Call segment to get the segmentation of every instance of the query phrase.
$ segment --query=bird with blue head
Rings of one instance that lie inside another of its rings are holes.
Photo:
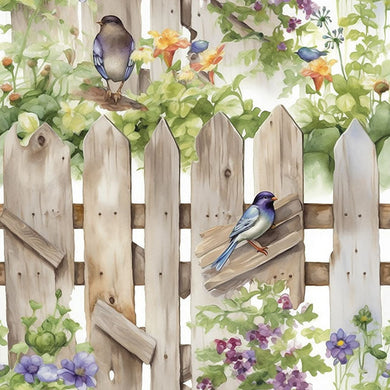
[[[246,241],[258,251],[266,255],[268,254],[267,247],[260,246],[252,241],[259,238],[272,227],[275,217],[274,201],[277,199],[274,194],[268,191],[262,191],[256,195],[253,202],[250,207],[246,210],[237,223],[230,234],[230,244],[225,250],[210,266],[215,267],[218,272],[222,269],[237,246],[241,241]]]
[[[131,58],[131,54],[134,50],[135,46],[134,40],[130,33],[126,30],[122,22],[117,16],[111,15],[102,17],[101,21],[97,22],[100,26],[100,31],[96,36],[93,45],[93,59],[95,67],[101,76],[106,80],[107,86],[107,90],[105,96],[105,100],[113,99],[116,104],[119,101],[124,83],[130,76],[134,67],[134,63]],[[109,84],[109,80],[116,82],[120,82],[120,86],[116,92],[112,92]]]
[[[296,53],[300,58],[306,62],[310,62],[315,60],[322,56],[325,56],[329,53],[326,51],[321,51],[315,48],[301,47]]]

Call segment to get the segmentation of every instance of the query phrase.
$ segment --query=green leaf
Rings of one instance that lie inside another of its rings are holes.
[[[63,327],[68,330],[72,333],[74,333],[80,329],[82,329],[81,328],[80,324],[76,322],[71,319],[68,318],[63,321]]]
[[[21,354],[19,353],[25,354],[28,352],[29,348],[29,346],[24,342],[19,342],[21,343],[14,344],[11,349],[10,351],[15,353],[17,354]]]
[[[33,311],[34,311],[38,310],[42,308],[42,304],[39,303],[33,300],[30,300],[29,303],[30,306]]]
[[[232,89],[235,90],[238,88],[242,80],[243,80],[247,77],[244,75],[240,74],[236,76],[232,83]]]
[[[356,102],[354,98],[351,94],[352,93],[347,93],[337,97],[336,102],[337,107],[343,112],[346,113],[352,111],[352,110],[356,104]]]
[[[92,353],[94,350],[90,343],[89,342],[85,342],[85,343],[76,344],[76,353],[81,352],[83,352]]]
[[[328,367],[323,360],[320,355],[313,356],[307,355],[303,356],[301,356],[302,367],[302,371],[304,372],[308,372],[313,376],[315,376],[319,373],[323,374],[327,372],[331,372],[333,368]]]
[[[23,317],[21,318],[21,322],[24,324],[27,329],[31,327],[37,320],[37,317],[35,316],[31,316],[33,317]]]
[[[29,7],[35,10],[36,9],[36,5],[34,1],[35,0],[17,0],[18,2],[19,3]]]
[[[215,344],[213,347],[210,347],[202,349],[198,349],[196,352],[196,356],[197,360],[202,361],[209,361],[213,363],[216,363],[221,362],[222,358],[223,360],[224,355],[221,356],[216,350]]]
[[[315,343],[319,344],[320,343],[329,340],[330,336],[330,330],[323,330],[319,328],[306,328],[301,331],[303,336],[307,337],[309,339],[314,339]]]
[[[340,27],[347,27],[355,24],[359,21],[360,17],[358,14],[354,13],[351,13],[346,17],[339,18],[338,23]]]
[[[373,347],[368,347],[368,352],[373,356],[376,358],[381,360],[386,359],[387,355],[387,354],[385,351],[381,350],[382,346],[381,344],[377,344]]]
[[[201,377],[197,378],[198,383],[199,382],[205,377],[206,377],[212,380],[213,385],[218,387],[227,381],[227,378],[224,372],[225,366],[221,365],[210,365],[206,367],[200,367],[200,370],[205,374]]]

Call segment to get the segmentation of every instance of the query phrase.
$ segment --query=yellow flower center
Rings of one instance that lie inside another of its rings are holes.
[[[361,322],[367,322],[368,321],[368,317],[364,315],[361,317]]]
[[[340,340],[337,342],[337,346],[341,347],[342,346],[345,344],[344,340]]]
[[[176,44],[179,40],[179,34],[175,31],[171,29],[166,29],[160,34],[155,31],[151,31],[148,33],[154,37],[154,43],[157,49],[163,50],[167,48],[172,45]]]

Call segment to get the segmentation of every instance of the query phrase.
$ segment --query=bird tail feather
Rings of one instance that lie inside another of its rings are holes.
[[[226,263],[238,243],[234,241],[232,241],[226,249],[211,265],[211,267],[215,267],[217,271],[220,271]]]

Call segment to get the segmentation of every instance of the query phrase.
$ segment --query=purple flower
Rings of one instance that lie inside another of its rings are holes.
[[[14,370],[15,372],[23,375],[26,382],[30,383],[34,383],[36,377],[40,382],[52,382],[58,380],[57,371],[57,367],[52,364],[43,364],[42,358],[36,355],[28,356],[27,355],[22,357],[19,363],[17,363]]]
[[[230,338],[227,343],[226,346],[228,349],[233,350],[238,346],[241,346],[241,340],[237,338]]]
[[[280,42],[277,47],[278,51],[285,51],[287,50],[287,46],[286,46],[285,42]]]
[[[382,372],[381,376],[385,378],[390,378],[390,364],[389,362],[386,366],[385,370],[386,371]]]
[[[263,9],[263,5],[260,1],[256,1],[253,6],[253,9],[256,11],[261,11]]]
[[[272,330],[269,325],[262,324],[258,324],[258,329],[247,332],[245,339],[249,341],[254,341],[256,340],[259,344],[260,348],[264,350],[268,348],[270,338],[272,342],[275,343],[277,338],[281,336],[281,332],[280,328],[275,328],[277,329]]]
[[[73,361],[66,359],[62,360],[61,364],[63,368],[58,371],[58,376],[63,379],[66,385],[73,385],[79,390],[85,390],[89,387],[96,387],[96,381],[94,376],[98,370],[98,367],[95,362],[93,355],[86,352],[79,352],[74,356]]]
[[[210,379],[208,378],[203,378],[201,382],[198,383],[196,389],[205,390],[213,390],[214,388]]]
[[[268,0],[268,2],[270,5],[274,5],[277,6],[284,2],[286,3],[291,1],[289,0]]]
[[[226,347],[226,341],[218,339],[215,339],[217,353],[220,354],[221,354],[225,351]]]
[[[293,306],[290,298],[288,294],[282,294],[278,300],[278,303],[281,304],[282,304],[282,309],[284,310],[288,310],[293,308]]]
[[[310,384],[306,382],[306,374],[299,371],[299,370],[295,369],[290,373],[282,371],[281,367],[277,367],[278,372],[274,379],[270,382],[273,386],[274,390],[289,390],[293,389],[298,390],[307,390],[310,388]]]
[[[347,363],[347,355],[353,355],[353,349],[359,348],[359,344],[356,340],[356,335],[348,335],[348,337],[341,327],[336,333],[331,333],[330,340],[326,342],[327,350],[327,356],[335,358],[334,364],[335,366],[339,361],[341,365]]]
[[[288,22],[287,32],[289,33],[293,32],[297,28],[300,23],[301,25],[301,20],[295,17],[291,17]],[[286,295],[288,294],[284,294],[282,295]]]
[[[297,0],[297,2],[298,8],[303,9],[306,15],[306,20],[310,18],[310,16],[319,10],[320,8],[318,5],[311,0]]]

